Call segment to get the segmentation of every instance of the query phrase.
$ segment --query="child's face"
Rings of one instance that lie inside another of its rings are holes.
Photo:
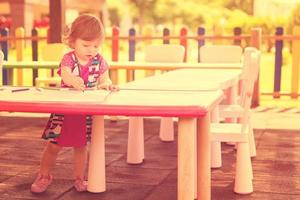
[[[78,58],[84,61],[88,60],[96,55],[99,51],[100,45],[101,45],[101,41],[100,39],[96,39],[91,41],[88,41],[80,39],[76,39],[74,42],[74,50]]]

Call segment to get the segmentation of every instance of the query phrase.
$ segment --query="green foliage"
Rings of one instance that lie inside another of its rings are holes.
[[[291,15],[289,19],[287,32],[291,34],[292,32],[293,27],[296,26],[300,26],[300,3],[294,10]]]
[[[135,5],[137,13],[138,13],[138,17],[136,18],[140,26],[140,28],[141,30],[144,23],[144,19],[147,18],[149,19],[151,15],[152,11],[158,0],[128,0],[129,4],[130,2],[134,5]]]
[[[242,27],[243,30],[247,25],[251,19],[250,20],[251,17],[241,10],[234,9],[236,10],[231,11],[227,18],[227,28],[231,30],[235,27]]]
[[[119,26],[120,24],[122,13],[122,2],[120,1],[109,1],[108,4],[109,18],[111,22],[112,26],[113,25]]]
[[[134,4],[139,8],[142,9],[154,7],[152,6],[155,5],[157,0],[127,0],[130,2]]]
[[[234,27],[241,27],[244,33],[248,33],[252,27],[259,26],[263,27],[263,33],[266,34],[274,33],[276,26],[285,26],[287,22],[286,18],[282,17],[271,18],[269,17],[252,17],[253,9],[253,0],[186,0],[182,1],[178,0],[130,0],[124,1],[119,0],[117,1],[106,1],[109,5],[111,18],[114,24],[120,20],[124,3],[130,3],[130,13],[134,19],[134,23],[138,23],[141,29],[144,24],[153,24],[154,26],[162,24],[165,25],[170,25],[173,27],[187,25],[192,31],[196,31],[197,27],[204,26],[208,32],[217,26],[222,26],[224,31],[231,33]],[[300,24],[300,6],[298,9],[294,11],[294,15],[293,20],[297,20],[290,25],[292,26],[296,23]],[[114,6],[110,6],[111,3]]]
[[[253,13],[253,4],[254,0],[225,0],[221,2],[224,2],[224,6],[229,9],[233,10],[234,9],[239,9],[245,12],[250,15],[254,14]]]
[[[207,10],[207,6],[203,6],[202,4],[198,4],[192,1],[187,1],[183,4],[179,2],[176,0],[159,0],[160,3],[158,3],[153,11],[152,15],[155,20],[155,23],[158,24],[169,22],[175,23],[178,22],[189,26],[190,27],[194,27],[202,24],[205,23],[205,19],[204,14]],[[190,11],[193,10],[193,12]]]
[[[300,5],[298,5],[294,10],[292,14],[292,16],[291,21],[293,25],[300,25]]]

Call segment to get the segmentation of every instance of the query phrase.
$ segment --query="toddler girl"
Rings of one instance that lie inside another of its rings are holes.
[[[117,90],[117,87],[111,84],[108,73],[108,68],[107,64],[103,58],[98,52],[101,45],[104,39],[103,27],[99,19],[93,16],[85,14],[75,19],[67,33],[65,39],[68,46],[73,50],[63,56],[58,72],[62,79],[61,87],[72,87],[81,90],[92,87],[100,89]],[[51,168],[55,165],[56,157],[62,147],[73,147],[74,151],[74,187],[79,192],[87,190],[87,181],[84,180],[84,174],[87,155],[86,143],[91,132],[91,125],[92,121],[90,116],[78,115],[65,115],[57,113],[51,115],[42,137],[49,140],[43,154],[38,175],[31,187],[31,192],[38,193],[44,192],[51,183],[53,178],[50,172]]]

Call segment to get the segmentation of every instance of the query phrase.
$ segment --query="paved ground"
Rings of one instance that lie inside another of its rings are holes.
[[[55,178],[54,182],[44,194],[38,195],[30,193],[30,186],[35,176],[44,144],[40,137],[41,132],[46,122],[46,118],[42,117],[35,118],[35,116],[21,118],[15,115],[0,116],[0,199],[48,199],[71,200],[93,199],[102,200],[175,200],[177,191],[176,184],[177,180],[176,163],[177,142],[164,143],[159,140],[158,135],[159,121],[155,119],[145,119],[145,151],[146,161],[140,165],[126,165],[126,149],[128,120],[122,120],[115,122],[106,121],[106,163],[107,191],[101,194],[83,193],[77,193],[72,186],[72,149],[65,149],[60,155],[53,173]],[[281,120],[279,116],[272,114],[268,117],[257,111],[254,116],[255,125],[256,129],[255,134],[257,145],[257,157],[253,159],[254,183],[254,193],[250,195],[238,195],[233,193],[235,153],[232,147],[224,144],[222,149],[223,153],[223,168],[212,170],[212,199],[219,200],[246,199],[244,200],[256,199],[292,200],[300,199],[300,132],[294,124],[297,124],[300,114]],[[276,130],[271,128],[272,123],[277,125]],[[285,125],[286,120],[290,125]],[[277,120],[273,121],[270,116]]]

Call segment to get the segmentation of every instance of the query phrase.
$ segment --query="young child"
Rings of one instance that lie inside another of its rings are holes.
[[[98,52],[101,45],[104,39],[103,27],[99,19],[93,16],[85,14],[75,19],[67,33],[65,39],[68,46],[74,50],[64,55],[62,59],[58,73],[62,79],[61,87],[72,87],[81,90],[88,88],[93,88],[111,90],[117,90],[118,88],[112,84],[109,78],[107,64],[103,58]],[[77,191],[81,192],[87,190],[87,181],[84,180],[84,174],[87,156],[87,152],[86,145],[87,139],[91,132],[91,125],[92,121],[90,116],[78,115],[65,115],[56,113],[51,115],[42,137],[49,140],[43,154],[38,175],[31,187],[31,192],[38,193],[44,192],[51,183],[53,178],[50,172],[51,168],[55,165],[56,157],[62,147],[74,147],[74,175],[75,179],[74,186]]]

